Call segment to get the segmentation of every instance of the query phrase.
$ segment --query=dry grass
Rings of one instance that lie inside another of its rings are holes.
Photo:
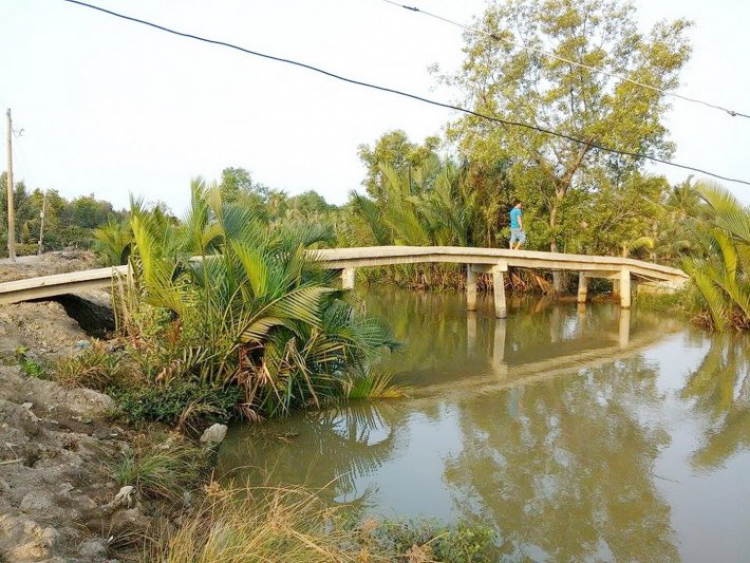
[[[64,358],[58,361],[55,367],[54,374],[55,380],[64,385],[74,387],[81,387],[104,391],[109,385],[118,381],[124,374],[126,370],[119,355],[112,352],[106,342],[94,340],[90,347],[72,356]]]
[[[360,531],[349,523],[342,509],[328,507],[312,492],[297,488],[223,489],[215,484],[208,487],[204,504],[185,520],[177,531],[165,531],[143,555],[142,561],[158,561],[166,563],[249,563],[258,562],[333,563],[370,563],[392,561],[375,547],[362,542]]]
[[[201,448],[182,441],[177,437],[173,439],[157,439],[150,436],[137,439],[130,450],[112,468],[115,479],[119,485],[132,485],[147,498],[161,499],[175,502],[181,499],[184,491],[188,491],[197,487],[206,474],[207,468],[207,453]]]

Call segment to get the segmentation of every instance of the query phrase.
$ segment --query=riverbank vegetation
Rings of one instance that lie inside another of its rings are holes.
[[[118,280],[114,290],[118,339],[107,344],[108,351],[97,345],[57,368],[58,378],[110,392],[118,401],[131,421],[156,420],[189,428],[194,420],[258,419],[285,415],[298,408],[316,407],[346,396],[396,395],[387,376],[370,371],[371,361],[381,349],[395,347],[388,329],[378,321],[361,315],[343,290],[334,288],[334,275],[318,267],[306,254],[331,236],[328,229],[318,226],[278,225],[272,229],[254,207],[225,201],[219,187],[208,188],[200,179],[192,184],[192,204],[183,223],[136,203],[130,211],[132,235],[132,280]]]
[[[333,561],[343,563],[427,563],[435,561],[454,563],[476,563],[499,560],[501,554],[493,531],[482,526],[465,523],[450,527],[441,526],[426,520],[411,522],[383,521],[373,518],[359,519],[351,507],[333,507],[323,502],[315,492],[299,488],[223,488],[217,485],[207,487],[205,501],[185,519],[177,530],[165,530],[156,536],[140,560],[179,563],[202,561],[217,563],[235,563],[278,561],[281,553],[284,561],[329,563]]]

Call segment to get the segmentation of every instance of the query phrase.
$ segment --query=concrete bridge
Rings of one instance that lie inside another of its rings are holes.
[[[659,282],[679,286],[690,278],[681,270],[652,263],[625,258],[502,249],[454,247],[432,247],[386,246],[317,250],[314,255],[328,268],[341,270],[343,288],[353,288],[356,268],[402,264],[433,263],[450,263],[465,264],[467,269],[467,306],[470,311],[476,310],[478,274],[492,273],[494,288],[504,288],[506,275],[510,268],[533,269],[552,271],[570,271],[579,273],[578,303],[587,302],[588,280],[592,278],[612,279],[623,308],[631,308],[632,281]],[[497,318],[507,318],[507,308],[504,291],[494,291],[495,311]]]
[[[464,264],[467,269],[467,306],[470,311],[476,310],[478,274],[491,273],[494,288],[504,288],[506,276],[510,268],[579,272],[578,302],[583,303],[587,301],[588,279],[603,278],[613,280],[616,293],[620,294],[622,308],[631,307],[632,281],[661,282],[677,285],[687,282],[688,276],[678,269],[626,258],[484,248],[386,246],[315,250],[310,252],[311,258],[317,259],[326,268],[340,270],[343,288],[353,289],[356,268],[402,264],[439,263]],[[115,276],[128,276],[128,266],[118,266],[14,281],[0,284],[0,305],[53,297],[96,288],[110,288]],[[494,292],[495,312],[497,318],[507,318],[506,294],[504,290]]]

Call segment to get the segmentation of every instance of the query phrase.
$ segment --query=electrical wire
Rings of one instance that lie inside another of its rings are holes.
[[[523,45],[523,48],[541,55],[597,73],[613,78],[619,79],[640,87],[688,102],[697,104],[726,113],[733,117],[740,117],[750,119],[750,115],[699,99],[690,97],[666,90],[641,82],[620,74],[614,73],[576,61],[539,49]],[[460,28],[464,30],[486,36],[496,41],[505,43],[512,46],[517,47],[517,43],[511,40],[483,30],[476,27],[472,27],[417,7],[401,4],[392,0],[380,0],[393,6],[400,7],[412,12],[425,15]]]
[[[210,44],[221,46],[248,54],[302,68],[351,84],[389,93],[419,101],[427,104],[452,110],[500,124],[504,126],[516,127],[545,134],[570,141],[577,144],[602,151],[638,159],[642,159],[706,175],[721,180],[750,186],[750,181],[728,177],[695,167],[668,161],[651,155],[610,148],[591,141],[584,140],[567,134],[520,122],[498,118],[448,103],[442,102],[392,88],[378,85],[342,76],[326,70],[298,61],[275,56],[245,48],[231,43],[207,38],[179,31],[151,22],[122,14],[78,0],[63,0],[63,1],[101,12],[122,19],[147,26],[164,32]]]

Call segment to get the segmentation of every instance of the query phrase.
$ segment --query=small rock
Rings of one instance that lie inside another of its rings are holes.
[[[134,500],[134,486],[123,486],[117,494],[113,500],[113,504],[118,505],[123,505],[129,507],[133,504]]]
[[[215,447],[222,443],[226,436],[228,428],[226,425],[216,423],[204,431],[200,439],[200,443],[204,444],[210,447]]]
[[[24,409],[30,410],[33,406],[33,403],[30,402],[26,402],[21,405]]]
[[[88,559],[97,560],[106,559],[109,551],[103,541],[97,540],[91,540],[83,543],[78,550],[79,555]]]
[[[91,343],[89,341],[85,340],[80,340],[75,343],[75,348],[79,350],[83,350],[91,347]]]

